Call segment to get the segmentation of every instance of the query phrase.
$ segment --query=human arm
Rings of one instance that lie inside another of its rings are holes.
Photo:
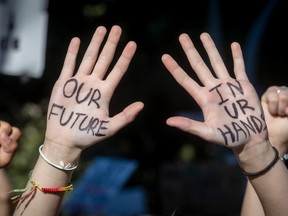
[[[70,163],[72,168],[78,164],[82,152],[89,147],[107,138],[112,136],[122,128],[131,123],[143,107],[143,102],[136,102],[129,105],[120,112],[113,116],[109,116],[109,104],[115,90],[122,77],[125,73],[136,51],[136,43],[132,41],[128,42],[119,58],[109,73],[108,70],[113,59],[122,31],[119,26],[112,26],[106,42],[102,50],[100,50],[107,31],[105,27],[99,26],[96,30],[86,51],[77,72],[75,72],[76,60],[80,44],[80,40],[77,37],[72,39],[69,46],[61,73],[53,88],[48,107],[47,118],[47,126],[42,151],[43,155],[52,163],[59,166],[59,162],[62,161],[66,167]],[[37,189],[31,197],[28,191],[22,195],[15,210],[14,215],[31,215],[35,213],[42,216],[58,215],[64,194],[64,192],[56,193],[44,193]],[[41,187],[54,188],[69,186],[73,170],[58,169],[48,163],[40,155],[32,173],[31,179]],[[31,186],[31,182],[27,184]]]
[[[228,148],[232,150],[237,158],[241,168],[247,172],[252,173],[262,170],[270,164],[274,159],[275,153],[268,138],[268,133],[260,101],[255,89],[249,81],[245,71],[245,67],[242,53],[240,45],[235,42],[231,44],[232,55],[234,63],[234,79],[230,74],[225,65],[214,43],[209,34],[203,33],[200,38],[207,53],[213,70],[215,74],[212,73],[198,52],[193,43],[187,34],[181,34],[179,40],[184,51],[192,67],[202,84],[200,85],[186,73],[170,55],[166,54],[162,55],[162,62],[175,79],[195,100],[202,110],[204,118],[204,122],[202,122],[180,116],[169,117],[166,122],[170,126],[175,127],[186,132],[200,137],[205,140]],[[286,214],[288,209],[288,172],[283,162],[277,160],[273,167],[261,175],[248,178],[257,193],[260,199],[266,214],[276,216]]]
[[[272,145],[274,145],[278,150],[281,157],[287,153],[288,147],[288,117],[288,88],[284,86],[270,86],[264,93],[261,97],[261,101],[264,113],[269,134],[269,139]],[[241,210],[241,215],[246,216],[265,216],[265,214],[261,203],[254,189],[249,181],[247,181],[243,202]]]
[[[9,197],[9,193],[8,193],[11,189],[11,183],[8,175],[5,169],[4,168],[0,168],[0,215],[3,216],[10,216],[12,212],[12,206]]]

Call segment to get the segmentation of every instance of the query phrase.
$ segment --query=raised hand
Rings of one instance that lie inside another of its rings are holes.
[[[80,44],[79,38],[73,38],[70,43],[65,59],[61,73],[53,88],[49,103],[47,115],[47,126],[43,145],[40,145],[39,151],[40,155],[28,182],[30,191],[25,191],[15,202],[19,202],[13,215],[31,215],[35,214],[45,216],[58,215],[64,195],[64,192],[72,189],[71,179],[73,172],[77,167],[83,150],[116,133],[122,128],[134,120],[137,114],[143,109],[143,102],[136,102],[129,105],[119,113],[113,116],[109,116],[109,103],[118,84],[125,73],[136,50],[136,43],[132,41],[128,42],[114,66],[111,66],[122,31],[120,27],[116,25],[112,27],[105,44],[102,44],[105,38],[107,31],[105,27],[101,26],[97,28],[78,68],[76,69],[77,56]],[[38,191],[39,187],[49,188],[48,193]]]
[[[261,97],[261,101],[269,134],[269,139],[272,145],[277,148],[281,157],[287,152],[288,146],[288,115],[288,88],[285,86],[270,86],[264,93]],[[262,204],[255,190],[248,180],[246,188],[242,205],[241,216],[249,215],[262,216],[266,215],[263,208]],[[279,177],[273,180],[277,186],[282,184],[286,185],[286,183],[279,183]],[[278,212],[281,212],[281,214],[277,214],[273,208],[273,215],[280,215],[285,214],[283,210]],[[282,192],[278,192],[280,193],[276,193],[276,197],[280,196]],[[281,189],[285,195],[285,190]],[[267,194],[271,195],[271,190]],[[271,197],[269,197],[269,204],[271,203],[270,200]],[[280,202],[276,201],[277,205]]]
[[[285,86],[270,86],[264,93],[261,98],[261,101],[264,112],[269,134],[269,138],[271,142],[278,150],[281,156],[282,156],[287,152],[288,148],[288,88]]]
[[[235,78],[233,78],[224,63],[213,41],[208,33],[202,33],[200,38],[209,58],[213,71],[211,71],[209,66],[205,63],[187,34],[180,35],[179,40],[191,66],[197,75],[202,84],[199,84],[188,75],[169,54],[162,55],[162,62],[175,79],[195,100],[202,110],[204,117],[204,122],[197,121],[184,117],[179,116],[167,118],[167,124],[192,134],[199,136],[205,140],[225,146],[234,149],[241,147],[251,141],[258,142],[267,139],[267,130],[258,95],[252,85],[249,81],[245,71],[245,67],[242,53],[240,45],[235,42],[231,44],[232,53],[234,64],[234,72]]]
[[[8,122],[4,121],[0,121],[0,168],[6,167],[6,166],[10,164],[15,154],[18,147],[18,141],[20,137],[21,133],[21,132],[18,127],[11,126]]]
[[[125,73],[136,50],[136,43],[132,41],[128,43],[114,66],[110,66],[114,56],[122,31],[120,27],[115,25],[111,29],[106,42],[102,50],[100,50],[107,31],[105,27],[101,26],[97,28],[94,34],[89,46],[77,71],[75,70],[77,54],[79,49],[80,40],[77,38],[72,39],[67,52],[63,68],[60,76],[54,86],[49,105],[47,120],[46,140],[55,144],[78,148],[82,150],[114,134],[126,125],[133,121],[136,115],[140,112],[143,107],[143,102],[136,102],[128,106],[121,112],[114,116],[109,116],[109,104],[115,90],[122,77]]]

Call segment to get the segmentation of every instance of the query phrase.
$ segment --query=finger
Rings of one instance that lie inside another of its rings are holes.
[[[111,118],[111,131],[113,131],[112,135],[119,131],[119,130],[127,125],[133,121],[141,110],[143,109],[144,105],[142,102],[134,102],[128,106],[121,112]]]
[[[278,100],[277,89],[279,89],[275,86],[270,86],[264,93],[261,97],[261,103],[267,106],[268,112],[272,115],[274,116],[277,115],[278,109]]]
[[[72,39],[68,47],[68,49],[65,58],[62,70],[59,78],[62,79],[66,79],[72,77],[74,73],[76,62],[78,52],[80,44],[80,39],[76,37]]]
[[[12,127],[8,122],[4,121],[0,121],[0,132],[7,133],[5,134],[10,134],[12,131]]]
[[[21,133],[20,129],[16,127],[12,127],[9,123],[5,122],[1,122],[1,128],[0,139],[0,143],[5,152],[11,152],[9,153],[16,151],[16,149],[18,146],[18,140],[20,137]]]
[[[206,85],[211,82],[214,78],[209,69],[198,52],[190,38],[187,34],[181,34],[179,38],[179,40],[184,51],[186,55],[191,66],[197,75],[201,82],[205,85]]]
[[[170,126],[175,127],[183,131],[200,137],[204,140],[208,141],[212,141],[216,143],[221,144],[221,139],[217,140],[217,137],[214,135],[216,134],[211,127],[208,127],[205,123],[198,121],[193,120],[185,117],[181,117],[177,116],[178,117],[171,117],[167,119],[166,124]]]
[[[12,141],[12,140],[6,132],[2,131],[0,134],[0,146],[6,148],[7,148],[7,147]]]
[[[286,116],[286,112],[288,107],[288,88],[284,86],[282,86],[278,88],[276,92],[278,96],[279,100],[278,109],[278,115],[282,116]]]
[[[12,133],[10,134],[10,138],[15,141],[16,141],[20,138],[21,134],[21,133],[20,129],[16,127],[12,127]]]
[[[77,75],[88,75],[92,73],[94,67],[97,60],[100,48],[103,41],[107,32],[107,29],[103,26],[99,26],[95,31],[90,42],[88,47],[84,55],[81,63],[78,70]]]
[[[109,88],[111,95],[112,95],[115,89],[123,76],[127,70],[132,59],[136,51],[137,46],[135,42],[132,41],[128,43],[124,49],[119,59],[115,65],[111,72],[108,76],[106,80],[110,83],[110,88]]]
[[[177,63],[170,55],[166,54],[164,54],[161,59],[163,63],[167,69],[178,83],[195,99],[198,104],[199,104],[200,98],[199,99],[200,95],[196,93],[199,92],[201,88],[192,78],[188,76],[188,75]]]
[[[0,168],[3,167],[5,167],[10,164],[15,154],[18,147],[18,144],[15,140],[14,142],[11,137],[10,138],[7,132],[3,131],[2,132],[0,135]]]
[[[116,48],[120,38],[122,31],[122,29],[118,26],[116,25],[112,27],[108,37],[107,41],[104,46],[102,51],[93,70],[93,73],[98,75],[97,76],[101,79],[103,79],[114,56]]]
[[[214,42],[208,33],[205,32],[200,35],[200,38],[205,49],[209,57],[210,62],[213,69],[217,77],[223,79],[229,78],[230,76],[224,63],[221,56],[218,51]]]
[[[249,80],[246,73],[244,60],[243,55],[240,44],[236,42],[233,42],[231,45],[232,54],[234,66],[234,70],[235,76],[237,80],[242,80],[249,81]]]
[[[266,103],[268,110],[269,111],[271,115],[278,116],[282,116],[282,117],[287,115],[288,101],[288,88],[284,86],[270,86],[262,96],[261,98],[263,103]]]
[[[6,153],[9,154],[14,154],[14,153],[16,150],[18,146],[18,143],[14,140],[6,133],[3,132],[0,136],[1,149]]]

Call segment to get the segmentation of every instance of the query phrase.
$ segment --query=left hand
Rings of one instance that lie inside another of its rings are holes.
[[[131,41],[126,45],[121,55],[112,68],[110,65],[114,56],[117,45],[121,36],[122,30],[119,26],[113,26],[109,34],[106,42],[101,52],[100,50],[107,31],[104,26],[100,26],[96,30],[80,65],[77,71],[75,72],[76,59],[80,43],[80,41],[77,37],[72,39],[67,52],[62,71],[59,78],[55,84],[50,99],[47,117],[47,128],[45,138],[45,143],[51,143],[72,149],[76,149],[80,152],[98,142],[111,136],[128,124],[133,121],[137,114],[143,109],[143,102],[135,102],[126,107],[123,111],[113,116],[109,116],[109,104],[115,90],[122,77],[125,73],[136,50],[136,43]],[[108,75],[107,70],[111,70]]]

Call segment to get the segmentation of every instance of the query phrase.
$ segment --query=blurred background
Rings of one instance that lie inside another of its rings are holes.
[[[137,52],[127,72],[121,81],[111,101],[110,114],[114,115],[132,102],[139,100],[144,101],[145,107],[136,120],[114,136],[84,152],[78,168],[73,177],[74,191],[67,193],[61,215],[99,215],[103,216],[162,215],[221,215],[225,216],[239,215],[245,184],[245,180],[232,153],[228,150],[167,126],[165,122],[168,117],[175,115],[182,115],[201,120],[201,111],[195,102],[173,79],[161,62],[161,54],[170,53],[190,75],[197,80],[178,42],[178,36],[184,32],[189,34],[205,60],[206,57],[198,36],[205,31],[211,34],[229,70],[233,73],[230,45],[232,41],[238,41],[242,45],[248,75],[260,95],[269,85],[287,85],[287,75],[288,67],[286,54],[287,46],[287,8],[281,0],[228,1],[214,0],[189,1],[185,0],[172,1],[84,0],[63,1],[49,0],[0,0],[0,119],[8,121],[22,129],[22,136],[19,149],[8,171],[15,188],[25,187],[29,171],[33,168],[38,156],[38,147],[42,144],[45,130],[47,105],[53,85],[60,73],[68,45],[72,37],[76,36],[81,39],[81,47],[78,60],[80,61],[97,26],[103,25],[109,28],[116,23],[123,28],[123,33],[115,58],[117,58],[128,41],[133,39],[138,45]]]

